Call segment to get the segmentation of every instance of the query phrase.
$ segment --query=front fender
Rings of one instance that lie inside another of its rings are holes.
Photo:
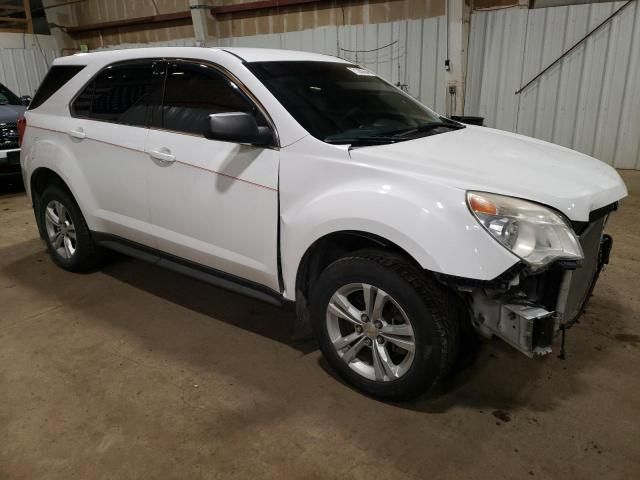
[[[468,210],[465,199],[465,191],[449,186],[430,183],[423,178],[406,176],[401,172],[385,171],[355,162],[317,161],[311,157],[292,160],[283,153],[281,168],[281,255],[283,279],[287,298],[294,299],[297,272],[304,254],[316,241],[329,234],[342,231],[361,231],[379,236],[399,246],[425,269],[450,275],[481,280],[492,280],[518,262],[518,258],[493,239],[478,223]],[[314,181],[300,181],[302,175]]]

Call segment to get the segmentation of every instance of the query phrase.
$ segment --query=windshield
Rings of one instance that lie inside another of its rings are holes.
[[[5,85],[0,84],[0,105],[22,105],[22,104],[19,98],[4,86]]]
[[[317,138],[330,143],[349,143],[366,139],[383,141],[379,142],[406,140],[405,136],[395,137],[404,133],[415,133],[425,131],[422,127],[445,126],[452,128],[450,123],[443,123],[443,119],[412,98],[368,71],[352,64],[307,61],[250,62],[247,66],[263,83],[288,111],[307,131]]]

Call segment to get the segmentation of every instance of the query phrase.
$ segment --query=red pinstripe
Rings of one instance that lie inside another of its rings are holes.
[[[176,163],[212,173],[221,176],[242,182],[254,186],[276,192],[279,191],[274,188],[237,177],[232,176],[218,171],[176,160]],[[142,150],[111,143],[105,141],[87,137],[86,139],[100,143],[141,153],[147,153]],[[35,128],[52,132],[66,134],[65,132],[58,130],[37,126],[32,126],[31,124],[30,128]]]

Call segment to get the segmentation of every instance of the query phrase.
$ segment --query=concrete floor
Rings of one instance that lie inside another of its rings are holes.
[[[68,273],[54,266],[37,236],[32,213],[23,192],[0,195],[0,479],[257,478],[388,478],[515,479],[530,478],[640,478],[640,172],[623,172],[632,194],[613,218],[609,228],[615,239],[613,261],[602,277],[582,324],[568,332],[568,360],[551,356],[532,361],[496,341],[483,345],[475,363],[434,396],[403,405],[382,404],[350,390],[331,374],[313,345],[290,342],[293,309],[277,309],[132,260],[116,259],[99,272],[82,275]]]

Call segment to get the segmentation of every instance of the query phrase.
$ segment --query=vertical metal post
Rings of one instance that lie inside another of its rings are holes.
[[[445,69],[445,94],[446,115],[462,115],[464,110],[465,93],[470,17],[471,11],[465,0],[446,0],[447,54],[446,64],[440,67]]]
[[[210,10],[204,6],[212,3],[205,0],[189,0],[189,4],[191,13],[195,39],[198,46],[205,46],[210,37],[207,20],[207,12]]]

